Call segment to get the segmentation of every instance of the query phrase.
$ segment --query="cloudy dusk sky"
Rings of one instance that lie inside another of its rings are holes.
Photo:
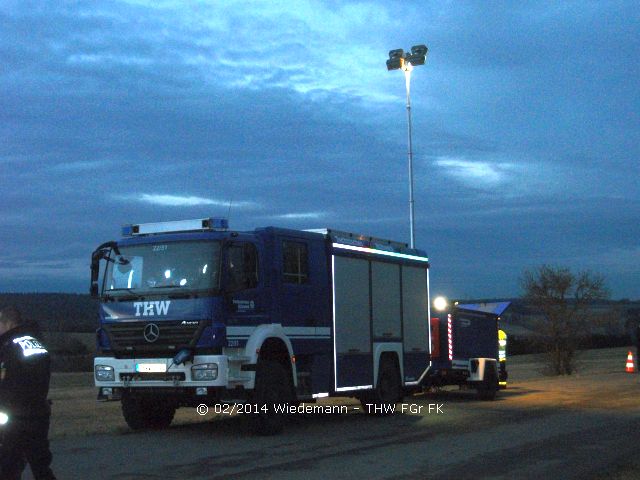
[[[329,227],[408,242],[407,129],[403,73],[385,70],[389,50],[424,43],[430,48],[427,63],[414,69],[411,86],[415,178],[416,244],[430,256],[432,292],[458,298],[519,296],[521,271],[544,263],[604,273],[614,298],[640,299],[640,16],[637,1],[503,2],[180,1],[39,2],[3,0],[0,9],[0,291],[88,291],[90,253],[99,243],[118,238],[122,224],[229,215],[232,229],[245,230],[270,225],[300,229]]]

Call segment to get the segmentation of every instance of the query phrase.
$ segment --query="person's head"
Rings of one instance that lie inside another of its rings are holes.
[[[13,306],[9,306],[0,310],[0,335],[1,335],[14,328],[22,324],[22,317],[19,310]]]

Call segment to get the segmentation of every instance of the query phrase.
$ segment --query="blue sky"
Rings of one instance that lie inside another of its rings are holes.
[[[415,69],[411,84],[415,154],[416,244],[431,256],[432,291],[454,297],[501,297],[519,295],[521,271],[544,263],[603,272],[615,298],[640,298],[640,188],[638,183],[640,147],[640,20],[636,2],[375,2],[305,1],[271,2],[201,1],[37,2],[4,0],[0,5],[0,291],[87,291],[90,251],[101,242],[118,237],[122,224],[227,215],[231,201],[231,227],[240,230],[269,225],[303,228],[331,227],[408,242],[408,189],[403,75],[385,70],[388,50],[424,43],[430,48],[426,65]]]

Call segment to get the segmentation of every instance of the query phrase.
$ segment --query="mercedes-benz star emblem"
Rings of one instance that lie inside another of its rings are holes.
[[[160,332],[158,325],[150,323],[145,326],[144,331],[144,336],[145,340],[149,343],[154,343],[159,338]]]

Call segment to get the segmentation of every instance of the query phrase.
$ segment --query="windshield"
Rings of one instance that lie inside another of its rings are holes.
[[[163,289],[175,289],[179,291],[188,291],[217,289],[219,285],[219,271],[220,243],[215,241],[187,241],[183,242],[170,242],[119,247],[120,255],[111,252],[105,277],[104,293],[109,294],[118,292],[151,293],[159,293]]]

